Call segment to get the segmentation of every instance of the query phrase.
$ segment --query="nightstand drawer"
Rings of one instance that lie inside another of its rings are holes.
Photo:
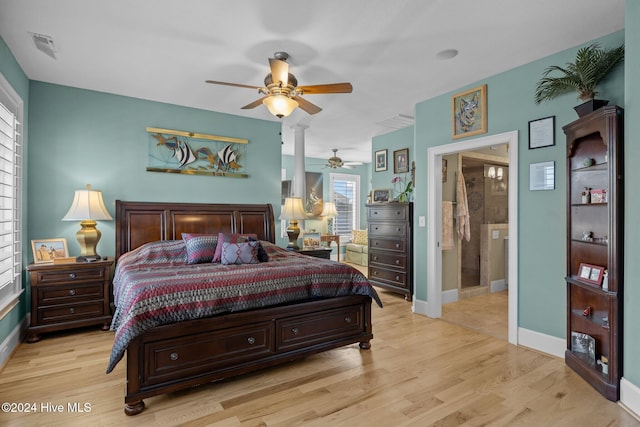
[[[101,282],[96,284],[85,284],[58,286],[54,286],[38,287],[38,302],[40,306],[68,303],[72,303],[81,301],[96,300],[104,300],[104,286]]]
[[[41,308],[37,309],[38,324],[41,325],[65,322],[99,317],[104,315],[104,301],[95,301],[90,303],[72,304],[61,306],[56,306]]]
[[[71,271],[67,270],[60,270],[38,271],[37,274],[37,284],[42,285],[57,283],[63,283],[68,284],[69,282],[82,281],[101,281],[105,279],[105,269],[101,267],[97,267],[95,268],[77,268]]]

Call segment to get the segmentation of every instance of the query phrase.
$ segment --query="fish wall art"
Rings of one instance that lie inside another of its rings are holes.
[[[149,135],[149,150],[147,171],[232,177],[243,178],[249,177],[246,171],[246,157],[245,148],[249,140],[236,138],[195,133],[191,132],[154,128],[146,128]]]

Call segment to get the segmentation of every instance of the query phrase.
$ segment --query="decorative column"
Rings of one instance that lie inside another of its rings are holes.
[[[303,206],[306,206],[305,181],[305,131],[308,127],[308,125],[297,124],[291,128],[294,130],[294,162],[293,185],[293,196],[302,198]],[[301,229],[305,229],[305,221],[299,221]]]

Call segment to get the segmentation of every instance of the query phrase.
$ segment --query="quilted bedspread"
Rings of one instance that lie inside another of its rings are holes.
[[[123,356],[130,341],[147,330],[156,326],[220,314],[264,307],[295,301],[357,294],[370,296],[382,308],[381,302],[375,290],[364,275],[349,265],[290,252],[268,242],[261,242],[269,257],[269,261],[257,264],[225,265],[217,263],[187,264],[186,248],[183,240],[173,240],[148,243],[120,257],[114,276],[114,300],[116,307],[111,327],[115,337],[107,372],[111,372]]]

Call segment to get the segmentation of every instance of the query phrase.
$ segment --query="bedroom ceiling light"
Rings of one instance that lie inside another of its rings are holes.
[[[95,261],[101,258],[96,252],[96,247],[101,237],[101,233],[96,227],[96,220],[113,220],[104,204],[101,191],[97,190],[92,190],[88,183],[86,190],[76,190],[72,204],[68,212],[62,219],[64,221],[80,221],[81,229],[75,234],[81,249],[81,254],[77,257],[76,261]]]
[[[298,220],[305,219],[307,215],[303,208],[302,199],[297,197],[293,197],[289,198],[285,198],[285,202],[279,219],[289,220],[289,225],[286,231],[289,238],[289,242],[286,250],[298,250],[300,249],[297,243],[300,232],[300,229],[298,225]]]
[[[262,102],[266,106],[270,113],[279,118],[287,117],[299,106],[298,102],[286,96],[282,95],[275,95],[264,98]]]

